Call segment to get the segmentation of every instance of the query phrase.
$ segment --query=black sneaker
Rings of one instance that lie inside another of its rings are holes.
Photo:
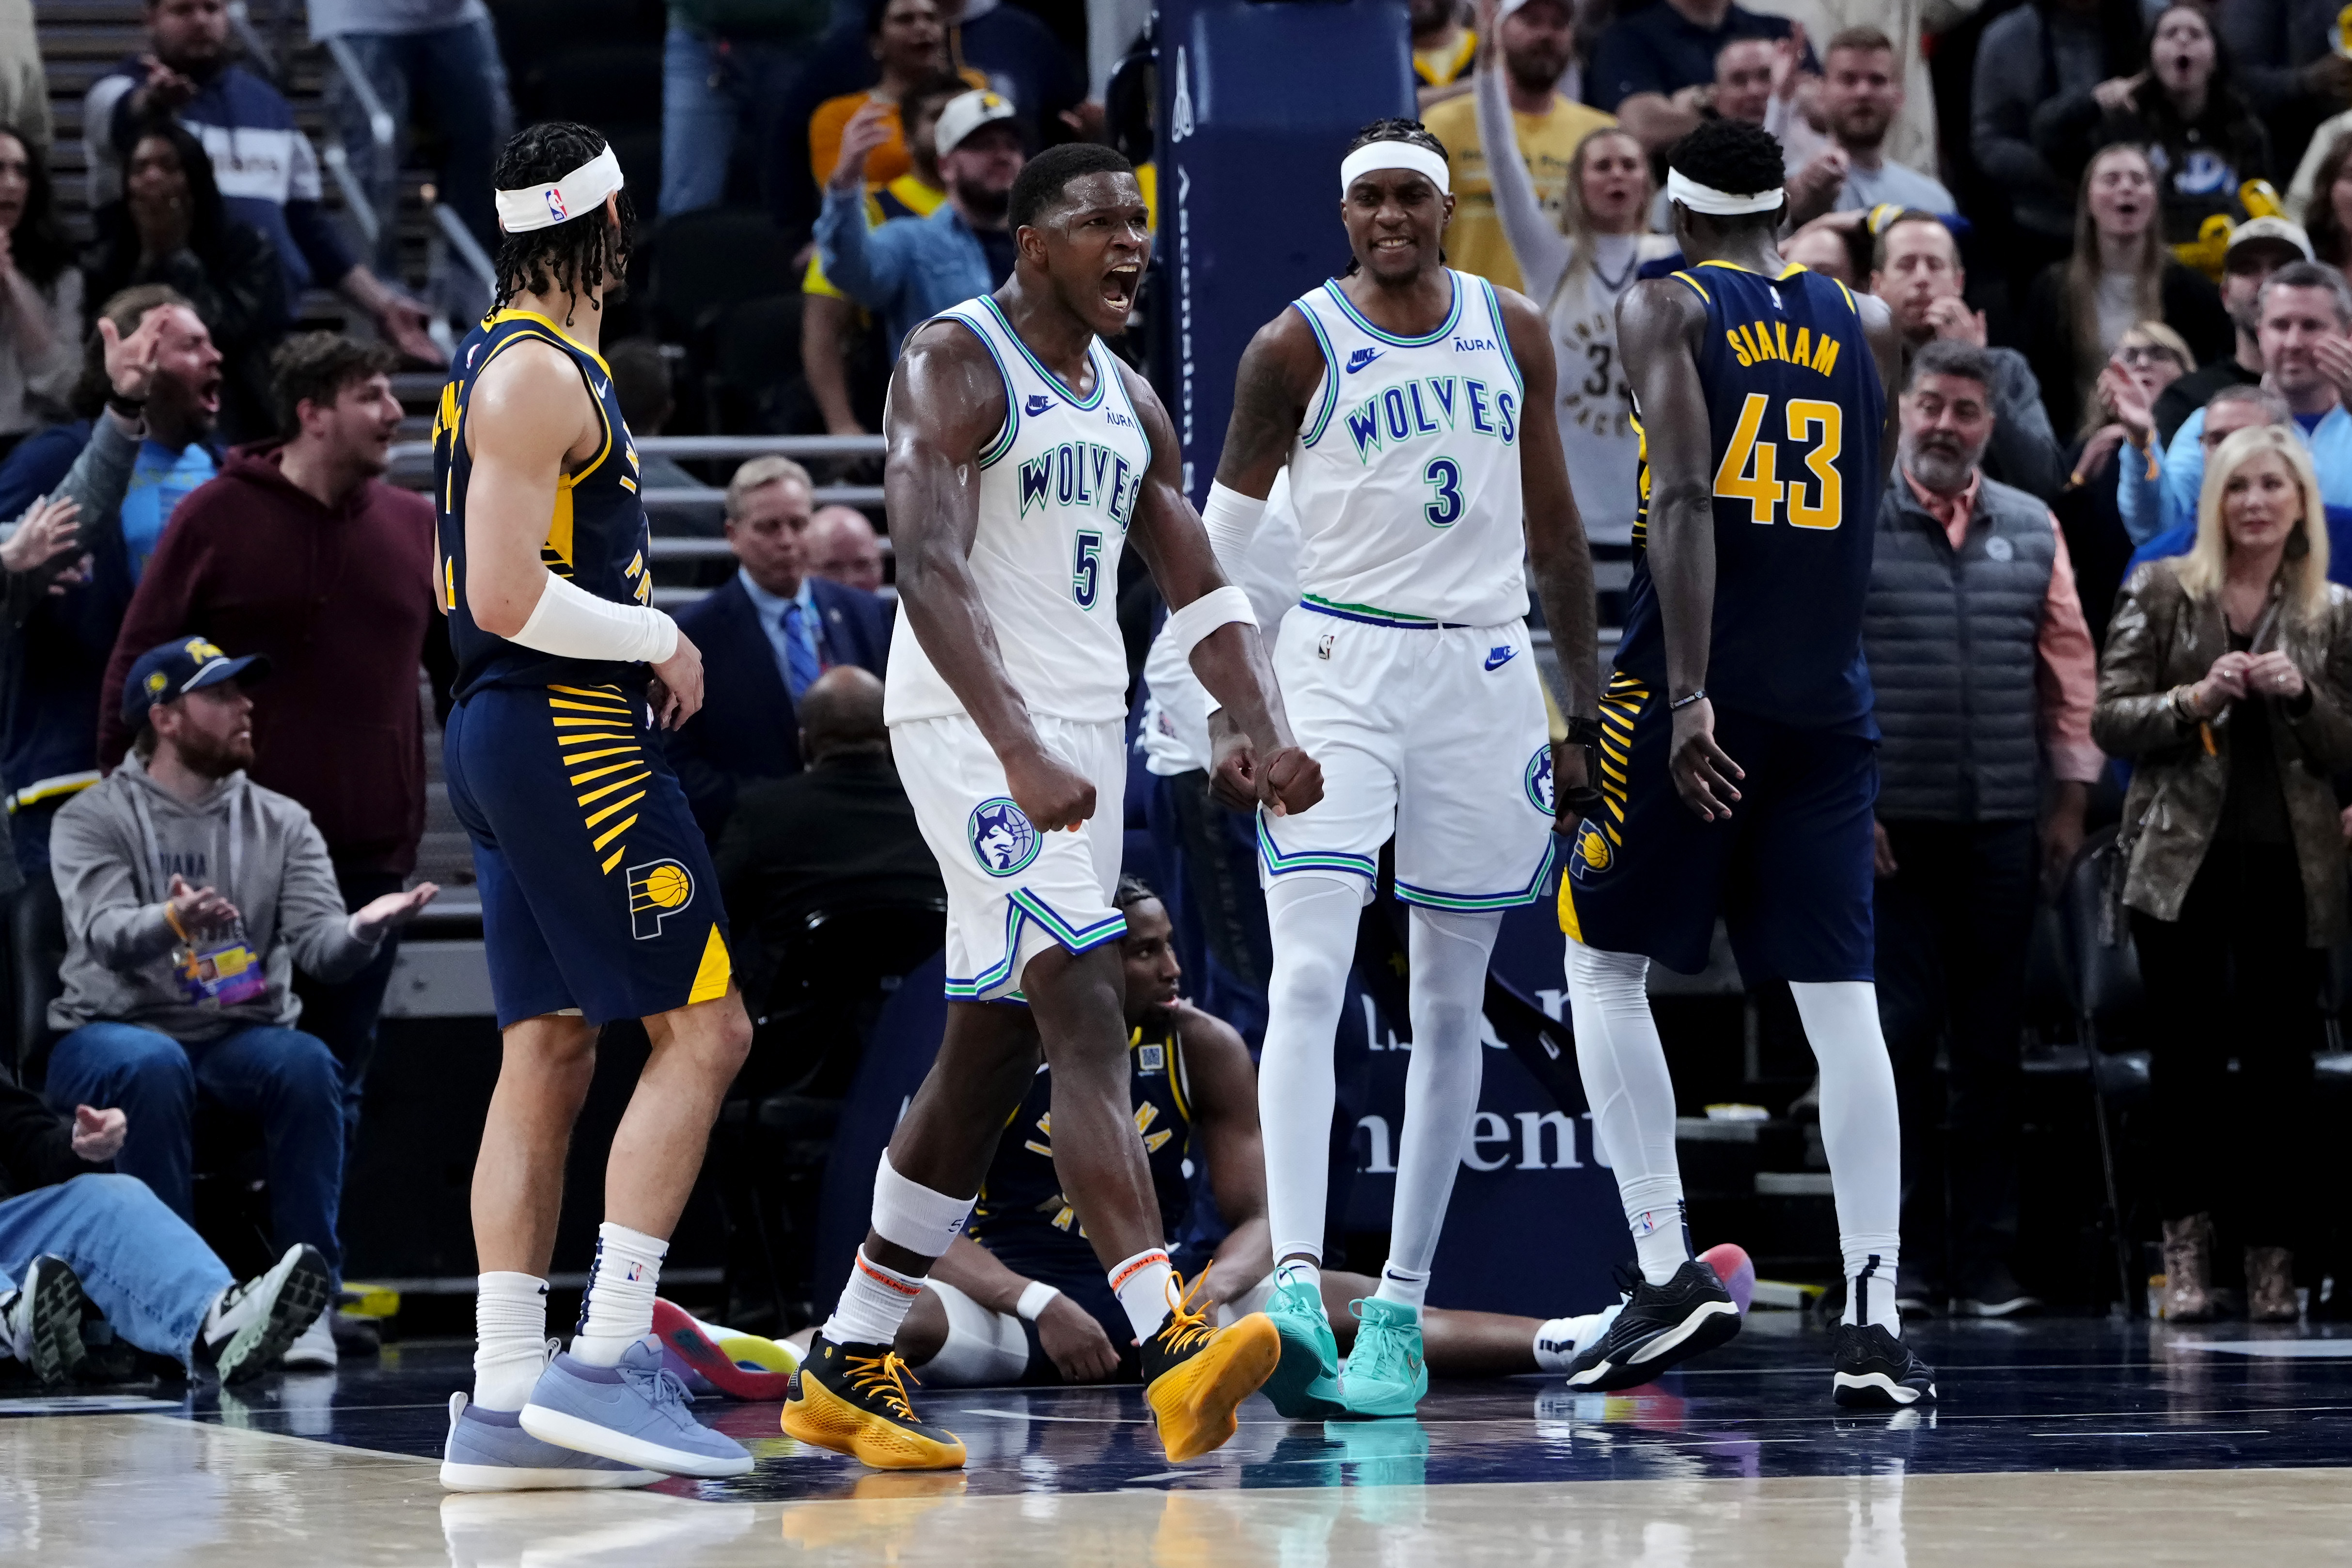
[[[263,1373],[292,1346],[330,1305],[330,1270],[318,1248],[299,1243],[290,1247],[268,1272],[227,1289],[211,1309],[200,1329],[194,1349],[199,1359],[210,1363],[224,1384],[236,1384]]]
[[[0,1353],[12,1353],[42,1386],[54,1388],[72,1381],[82,1367],[87,1354],[82,1332],[84,1318],[99,1316],[84,1294],[77,1275],[62,1258],[43,1254],[27,1264],[17,1289],[0,1300]]]
[[[813,1338],[808,1352],[790,1378],[781,1418],[782,1431],[800,1441],[851,1456],[877,1469],[937,1470],[961,1468],[967,1458],[964,1445],[952,1433],[922,1420],[911,1407],[904,1382],[912,1374],[892,1348],[878,1344],[835,1343],[820,1333]]]
[[[1729,1341],[1741,1328],[1738,1308],[1709,1265],[1695,1258],[1686,1260],[1664,1286],[1653,1286],[1636,1271],[1620,1268],[1619,1283],[1631,1289],[1607,1330],[1570,1363],[1566,1381],[1570,1388],[1604,1393],[1648,1383],[1672,1366]]]
[[[2005,1266],[1997,1263],[1985,1268],[1952,1302],[1955,1316],[1997,1319],[2030,1315],[2039,1310],[2042,1303],[2021,1286]]]
[[[1839,1324],[1833,1344],[1833,1401],[1840,1406],[1857,1408],[1902,1408],[1937,1399],[1934,1369],[1922,1361],[1901,1339],[1876,1324]]]

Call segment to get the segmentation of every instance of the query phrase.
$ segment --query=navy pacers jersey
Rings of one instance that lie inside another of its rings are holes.
[[[562,658],[526,647],[481,629],[467,605],[465,506],[471,465],[463,427],[471,391],[488,364],[515,342],[527,340],[546,342],[572,358],[593,400],[604,432],[601,447],[577,472],[560,476],[541,555],[547,569],[599,598],[623,603],[650,604],[649,528],[639,494],[638,458],[621,413],[609,368],[600,356],[569,339],[557,323],[535,312],[503,309],[488,317],[458,346],[434,427],[440,593],[460,671],[454,693],[460,700],[488,686],[644,686],[646,666]]]
[[[1052,1144],[1050,1071],[1041,1067],[1003,1137],[983,1181],[968,1232],[1014,1271],[1064,1288],[1100,1286],[1103,1272],[1055,1169]],[[1129,1034],[1130,1080],[1135,1125],[1143,1142],[1160,1212],[1163,1236],[1179,1235],[1191,1206],[1190,1185],[1184,1168],[1190,1152],[1192,1120],[1180,1040],[1172,1015],[1157,1010]]]
[[[1876,530],[1885,394],[1854,299],[1843,284],[1792,266],[1776,279],[1719,261],[1673,274],[1702,300],[1707,316],[1696,359],[1710,423],[1716,580],[1710,658],[1704,684],[1714,704],[1801,728],[1869,728],[1872,696],[1862,645],[1862,621]],[[1636,558],[1616,668],[1658,689],[1666,684],[1664,645],[1658,603],[1644,552]],[[1650,488],[1645,437],[1635,544],[1645,544]]]

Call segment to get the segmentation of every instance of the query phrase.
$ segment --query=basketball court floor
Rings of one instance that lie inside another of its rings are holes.
[[[1165,1464],[1134,1389],[978,1392],[926,1395],[926,1408],[965,1437],[971,1461],[961,1474],[878,1474],[780,1436],[775,1405],[699,1404],[704,1417],[748,1442],[760,1468],[737,1483],[671,1482],[647,1491],[445,1497],[434,1479],[448,1393],[467,1375],[464,1346],[411,1344],[388,1350],[378,1366],[75,1412],[0,1400],[0,1563],[31,1564],[376,1565],[739,1564],[1143,1565],[1160,1568],[1321,1568],[1325,1564],[1680,1564],[2258,1563],[2352,1563],[2352,1330],[2182,1329],[2085,1321],[1923,1325],[1914,1331],[1938,1371],[1945,1402],[1931,1410],[1857,1415],[1827,1403],[1827,1332],[1792,1314],[1756,1314],[1732,1346],[1652,1387],[1612,1396],[1570,1394],[1556,1377],[1437,1384],[1417,1421],[1288,1425],[1255,1399],[1233,1444],[1180,1468]]]

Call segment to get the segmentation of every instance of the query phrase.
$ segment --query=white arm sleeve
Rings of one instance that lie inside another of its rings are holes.
[[[1211,591],[1170,615],[1164,630],[1187,658],[1202,641],[1226,624],[1241,623],[1255,628],[1258,624],[1247,594],[1237,586],[1227,585]]]
[[[620,604],[599,598],[552,573],[525,625],[508,640],[560,657],[659,664],[676,651],[679,634],[675,622],[666,613],[649,606]]]
[[[1239,567],[1247,552],[1248,542],[1267,504],[1265,500],[1253,498],[1213,481],[1202,514],[1203,526],[1221,570],[1229,582],[1236,580]]]

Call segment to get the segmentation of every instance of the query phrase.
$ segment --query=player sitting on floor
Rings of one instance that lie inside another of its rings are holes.
[[[1137,1380],[1139,1362],[1128,1318],[1110,1292],[1055,1175],[1051,1153],[1050,1072],[1042,1066],[990,1168],[968,1232],[938,1261],[894,1346],[930,1388]],[[1186,1165],[1203,1160],[1219,1212],[1232,1227],[1212,1258],[1173,1247],[1182,1274],[1207,1273],[1201,1293],[1226,1321],[1255,1309],[1270,1289],[1271,1256],[1255,1069],[1235,1030],[1178,998],[1179,968],[1166,910],[1143,882],[1125,877],[1114,900],[1128,921],[1122,947],[1135,1117],[1169,1236],[1184,1235],[1192,1196]],[[1616,1306],[1600,1313],[1549,1320],[1432,1308],[1423,1328],[1431,1372],[1458,1378],[1559,1371],[1616,1316]],[[1353,1304],[1370,1295],[1378,1281],[1368,1276],[1323,1271],[1322,1296],[1343,1348],[1353,1345]],[[1724,1245],[1706,1255],[1726,1280],[1753,1278],[1744,1251]]]

